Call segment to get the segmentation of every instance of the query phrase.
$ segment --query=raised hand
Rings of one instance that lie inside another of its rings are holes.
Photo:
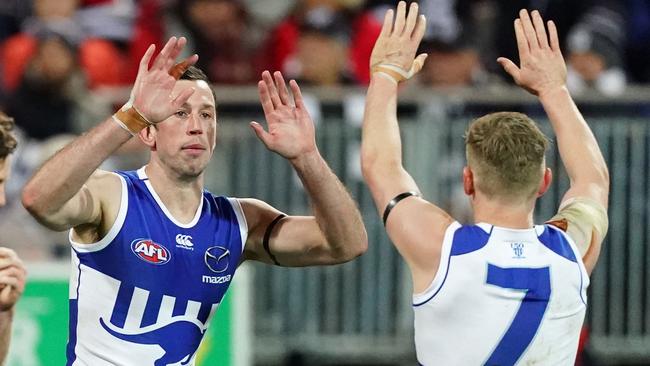
[[[12,308],[20,297],[24,290],[26,279],[26,271],[22,262],[13,250],[6,248],[0,248],[0,311],[6,311]]]
[[[387,10],[381,32],[376,42],[371,55],[370,64],[372,72],[382,72],[388,74],[397,81],[408,79],[421,70],[427,55],[422,53],[416,57],[417,49],[425,32],[426,22],[424,15],[418,15],[418,3],[412,2],[407,15],[405,1],[400,1],[397,7],[395,19],[393,19],[393,10]]]
[[[141,60],[135,83],[132,91],[130,100],[126,107],[130,107],[129,103],[133,105],[139,113],[151,123],[157,123],[166,119],[187,101],[194,91],[191,87],[183,90],[175,96],[171,94],[177,80],[187,68],[196,63],[199,57],[195,54],[175,65],[175,61],[187,42],[184,37],[171,37],[153,62],[149,69],[149,64],[156,47],[152,44],[147,50]]]
[[[532,19],[527,10],[522,9],[519,14],[519,18],[515,20],[514,25],[520,61],[519,67],[509,59],[502,57],[497,59],[507,73],[511,75],[517,84],[531,93],[538,96],[555,89],[561,88],[566,85],[567,69],[560,48],[556,26],[553,21],[548,21],[548,36],[540,13],[536,10],[531,13]]]
[[[316,152],[315,131],[313,123],[304,104],[302,95],[298,84],[292,79],[289,84],[294,98],[290,96],[281,72],[275,72],[273,76],[267,71],[263,71],[262,78],[258,83],[258,90],[268,127],[268,132],[258,123],[254,121],[250,124],[256,134],[269,150],[276,152],[285,158],[291,160],[312,152]]]

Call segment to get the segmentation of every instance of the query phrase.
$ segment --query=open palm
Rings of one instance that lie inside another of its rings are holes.
[[[262,75],[262,79],[258,84],[258,91],[268,127],[268,132],[257,122],[251,122],[251,126],[258,137],[268,149],[277,153],[289,160],[294,159],[316,150],[315,131],[313,122],[304,104],[302,95],[298,84],[293,80],[289,83],[293,94],[293,99],[290,95],[281,72],[275,72],[272,77],[270,72],[266,71]]]
[[[556,26],[552,21],[548,21],[548,36],[542,18],[538,11],[532,11],[532,19],[527,10],[521,10],[519,18],[515,20],[514,25],[520,61],[519,67],[509,59],[501,57],[497,60],[512,77],[517,84],[531,93],[538,96],[548,91],[566,86],[567,69],[560,48]]]
[[[130,103],[151,123],[157,123],[166,119],[174,113],[187,101],[194,91],[191,87],[181,91],[176,97],[171,94],[178,78],[187,68],[195,63],[198,59],[198,55],[192,55],[174,67],[176,57],[179,55],[186,43],[186,38],[171,37],[153,62],[150,68],[149,64],[156,47],[152,44],[141,59],[137,76],[132,92]]]

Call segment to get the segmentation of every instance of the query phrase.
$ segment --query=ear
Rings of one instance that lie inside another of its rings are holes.
[[[474,182],[473,177],[473,173],[470,168],[467,166],[463,168],[463,185],[465,194],[469,196],[473,196],[475,192]]]
[[[545,168],[544,174],[538,190],[537,197],[541,197],[550,187],[552,180],[553,176],[552,171],[550,168]]]
[[[146,145],[152,150],[156,150],[156,138],[157,130],[155,126],[149,126],[144,129],[140,131],[138,135],[141,141]]]

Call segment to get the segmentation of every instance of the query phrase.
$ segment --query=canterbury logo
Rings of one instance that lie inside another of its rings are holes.
[[[189,247],[193,247],[194,244],[192,242],[192,237],[188,235],[178,234],[176,237],[176,243],[182,246]]]

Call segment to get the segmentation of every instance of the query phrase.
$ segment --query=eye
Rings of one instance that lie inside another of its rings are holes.
[[[188,113],[187,112],[183,110],[180,110],[175,113],[175,114],[177,117],[184,118],[188,116]]]
[[[201,117],[205,119],[212,119],[213,117],[212,113],[204,112],[202,114],[201,112]]]

